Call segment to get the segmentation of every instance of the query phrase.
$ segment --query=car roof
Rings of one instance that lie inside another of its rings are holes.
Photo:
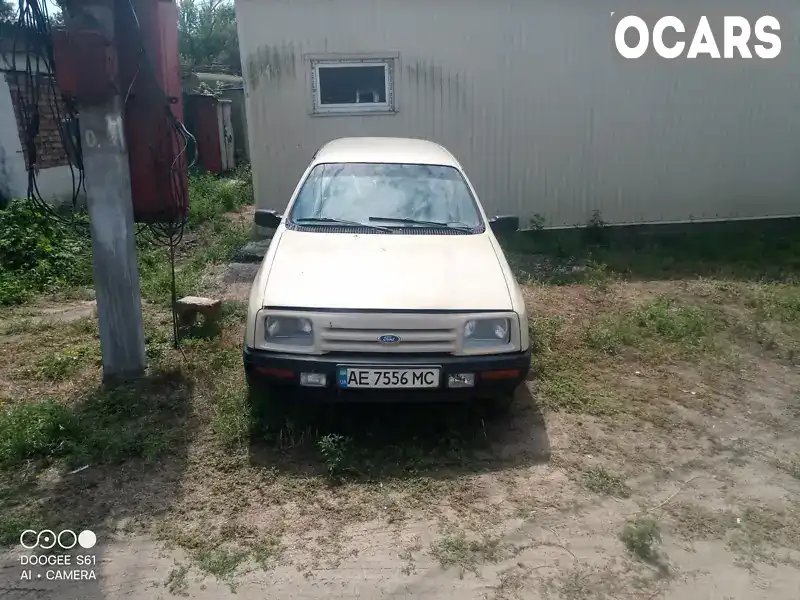
[[[326,163],[391,163],[437,165],[449,166],[462,169],[457,160],[450,152],[440,145],[433,142],[420,139],[392,137],[350,137],[336,139],[326,144],[318,151],[313,160],[313,164]]]

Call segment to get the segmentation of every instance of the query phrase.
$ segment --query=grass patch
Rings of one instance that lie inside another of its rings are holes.
[[[666,510],[674,520],[673,530],[679,535],[689,540],[700,540],[723,539],[727,531],[737,525],[736,516],[730,511],[713,511],[697,505],[681,503],[667,506]]]
[[[38,210],[28,200],[13,200],[6,209],[0,211],[0,306],[23,303],[39,293],[51,293],[70,287],[89,284],[92,280],[88,218],[84,215],[76,215],[76,226],[61,225],[49,215]]]
[[[249,164],[239,167],[231,176],[222,178],[206,173],[193,173],[190,179],[189,191],[190,201],[190,208],[188,222],[189,228],[194,228],[203,223],[216,220],[217,217],[236,210],[246,204],[253,204],[253,195],[252,180]]]
[[[323,457],[326,469],[329,477],[334,480],[341,479],[346,473],[354,471],[352,463],[352,439],[332,432],[321,437],[317,441],[317,446]]]
[[[241,385],[216,390],[214,394],[214,400],[212,418],[212,429],[216,437],[227,449],[242,449],[246,447],[252,426],[250,408],[247,397],[247,390]],[[220,365],[215,363],[220,354],[215,354],[211,361],[213,369],[218,369],[225,366],[232,368],[230,364],[224,363]]]
[[[532,351],[532,369],[538,379],[537,393],[539,406],[550,410],[598,416],[606,416],[618,413],[621,408],[617,399],[610,395],[606,389],[589,383],[587,373],[580,367],[588,361],[588,357],[581,356],[579,349],[559,347],[563,331],[565,320],[561,317],[545,317],[530,320],[529,327]]]
[[[584,376],[572,370],[561,370],[542,377],[537,388],[539,402],[542,407],[555,411],[562,411],[574,414],[583,414],[595,416],[609,416],[619,413],[621,409],[619,401],[600,388],[590,388],[586,385]]]
[[[41,460],[48,463],[62,459],[68,465],[95,464],[116,464],[132,458],[141,458],[148,462],[154,461],[172,446],[177,433],[175,420],[186,413],[187,387],[178,374],[164,373],[115,390],[91,392],[70,406],[51,399],[13,404],[0,411],[0,468],[10,469],[24,460]]]
[[[691,504],[683,504],[667,507],[667,511],[674,520],[674,528],[676,533],[689,540],[725,539],[729,548],[737,554],[751,559],[773,561],[772,549],[783,548],[800,551],[800,505],[794,503],[780,510],[764,506],[746,506],[741,512],[729,510],[717,511]]]
[[[188,585],[187,580],[188,568],[183,565],[179,565],[172,569],[167,578],[165,585],[171,594],[186,597],[188,597]]]
[[[631,491],[622,477],[610,473],[601,467],[596,467],[585,472],[582,477],[582,481],[585,487],[598,494],[610,496],[618,498],[627,498],[631,496]]]
[[[533,356],[540,356],[553,351],[552,348],[556,341],[557,337],[563,326],[565,321],[563,317],[558,316],[554,317],[538,317],[530,320],[529,325],[529,335]]]
[[[166,542],[168,547],[175,545],[185,550],[199,569],[229,583],[241,565],[251,560],[267,571],[277,565],[283,554],[285,548],[279,536],[273,534],[255,535],[252,528],[231,520],[221,525],[215,524],[199,525],[197,521],[183,522],[178,518],[158,522],[154,532],[156,537]]]
[[[787,460],[779,460],[775,462],[775,466],[780,470],[790,475],[794,478],[800,480],[800,458],[792,458]]]
[[[780,510],[762,506],[753,506],[745,508],[740,519],[740,526],[745,534],[750,545],[756,547],[764,545],[795,550],[800,550],[800,504],[794,503],[785,508]]]
[[[178,297],[201,294],[203,288],[205,271],[210,264],[228,261],[239,248],[249,240],[249,227],[232,221],[221,214],[211,222],[198,227],[192,232],[197,236],[190,255],[176,265],[175,275],[176,287]],[[139,261],[142,297],[168,307],[171,295],[172,276],[167,249],[151,243],[140,242]]]
[[[283,554],[285,547],[278,536],[270,535],[259,539],[251,544],[251,554],[254,561],[264,570],[270,569],[276,565]]]
[[[51,381],[63,381],[71,378],[92,364],[100,365],[100,351],[99,342],[73,344],[39,358],[33,368],[23,370],[26,377]]]
[[[695,307],[681,305],[674,299],[662,296],[622,314],[606,317],[584,332],[584,341],[589,348],[608,354],[620,354],[625,347],[656,351],[666,345],[676,349],[681,355],[691,355],[701,350],[710,350],[713,345],[711,337],[718,329],[716,318],[708,311]]]
[[[41,212],[26,200],[15,200],[5,209],[0,211],[0,306],[22,303],[41,293],[56,293],[67,294],[70,290],[84,288],[92,284],[92,266],[88,219],[85,214],[75,215],[75,225],[62,225],[47,214]],[[176,274],[179,294],[187,295],[198,291],[202,269],[207,263],[227,260],[248,238],[248,228],[224,216],[253,201],[253,189],[249,165],[243,165],[230,177],[222,178],[207,174],[194,173],[189,177],[188,190],[190,210],[187,222],[188,238],[193,238],[197,247],[186,262],[179,267]],[[166,249],[144,233],[137,238],[142,294],[147,299],[169,302],[171,276]]]
[[[2,497],[0,500],[0,547],[5,547],[18,545],[21,533],[27,529],[41,530],[44,526],[44,521],[41,515],[34,513],[29,509],[16,506]]]
[[[486,536],[480,539],[468,539],[464,532],[444,536],[437,541],[431,544],[430,552],[439,562],[442,568],[446,569],[453,566],[459,567],[461,577],[467,570],[478,575],[478,565],[491,562],[496,563],[503,559],[506,554],[499,539]]]
[[[200,552],[197,556],[197,563],[199,568],[215,576],[220,579],[229,579],[235,572],[239,566],[248,556],[248,552],[241,550],[207,549]]]
[[[73,410],[51,399],[46,399],[38,402],[15,404],[5,409],[0,415],[0,466],[11,466],[25,459],[56,456],[65,452],[66,448],[80,438],[80,425]]]
[[[621,540],[629,552],[636,557],[645,562],[651,563],[656,562],[659,558],[659,553],[657,547],[661,542],[661,534],[659,524],[654,520],[650,518],[637,518],[626,523],[620,537]]]
[[[531,231],[505,237],[501,242],[506,251],[569,259],[573,264],[590,260],[606,266],[606,271],[615,276],[640,279],[669,279],[702,275],[729,279],[766,280],[786,280],[800,275],[800,227],[797,219],[781,221],[741,222],[727,222],[678,226],[665,225],[661,226],[622,227],[594,226],[583,229]]]
[[[780,321],[787,323],[800,322],[800,289],[797,285],[775,284],[760,284],[746,289],[744,296],[744,302],[745,306],[755,311],[756,317],[760,320]]]

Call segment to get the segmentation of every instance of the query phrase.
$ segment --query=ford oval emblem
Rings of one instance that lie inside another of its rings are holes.
[[[378,341],[383,344],[394,344],[400,341],[400,337],[390,334],[386,334],[388,335],[383,335],[378,338]]]

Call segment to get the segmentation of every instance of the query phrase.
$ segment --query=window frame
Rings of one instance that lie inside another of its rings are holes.
[[[398,113],[395,88],[395,75],[398,71],[399,53],[371,53],[369,54],[347,55],[338,54],[306,55],[308,64],[310,100],[309,114],[313,116],[380,115],[394,114]],[[386,101],[381,103],[322,104],[319,76],[319,68],[383,67],[385,76],[384,87]]]

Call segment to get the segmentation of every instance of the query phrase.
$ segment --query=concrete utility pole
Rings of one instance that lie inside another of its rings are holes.
[[[81,140],[88,210],[90,219],[94,277],[99,325],[104,383],[112,383],[142,375],[146,364],[143,322],[128,158],[123,123],[123,99],[118,95],[110,95],[105,99],[87,104],[78,96]],[[81,6],[80,14],[67,20],[68,31],[73,32],[82,24],[100,33],[113,45],[114,25],[113,2],[96,4],[84,1],[74,3]],[[79,22],[91,17],[91,24]]]

